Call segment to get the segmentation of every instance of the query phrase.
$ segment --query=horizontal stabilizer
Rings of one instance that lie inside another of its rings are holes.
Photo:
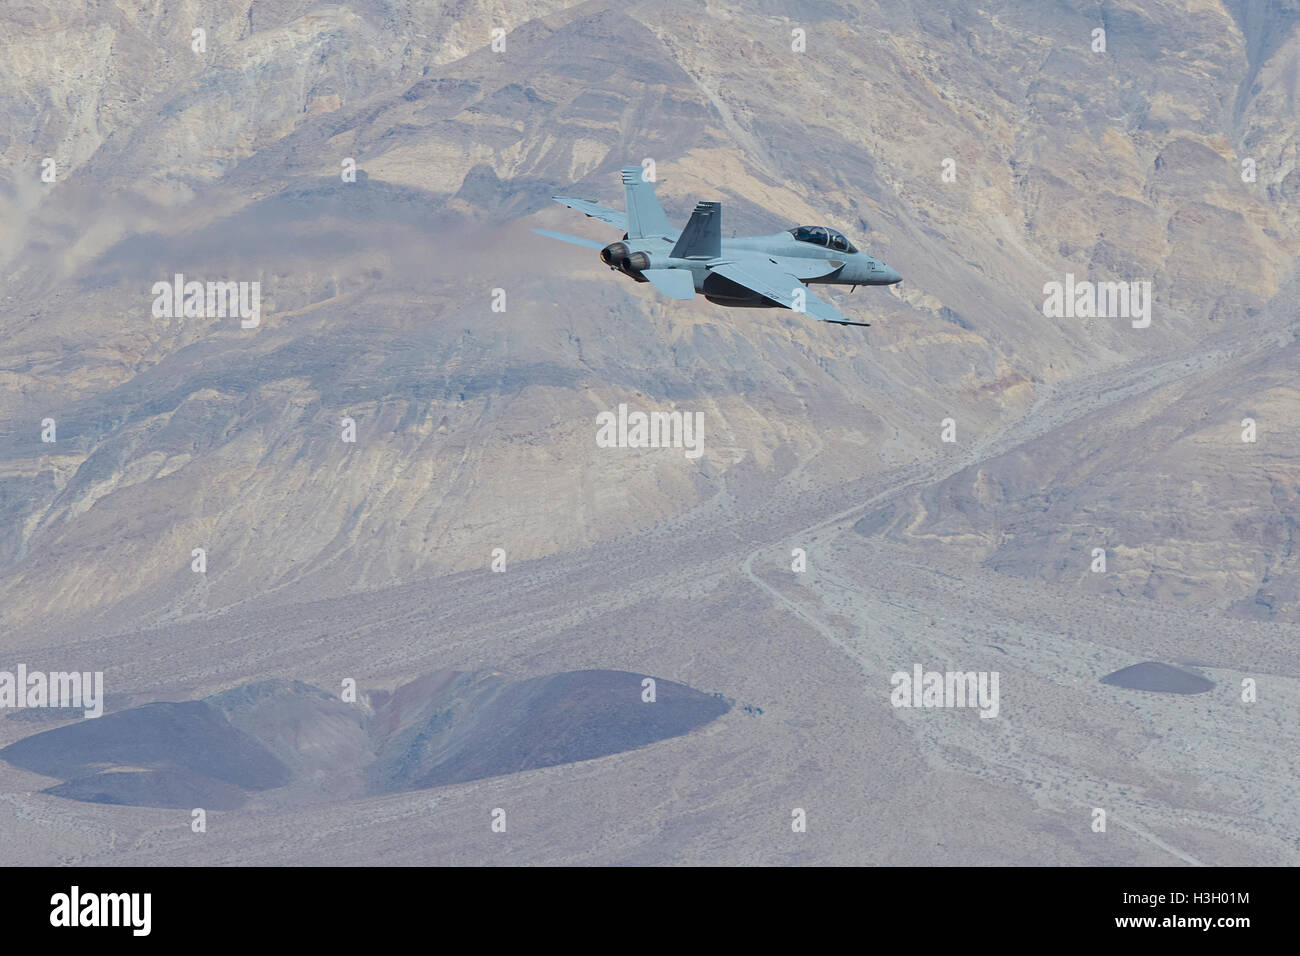
[[[640,274],[652,283],[659,292],[674,299],[692,299],[696,296],[692,274],[688,269],[643,269]]]
[[[686,225],[670,255],[675,258],[692,258],[715,259],[721,255],[721,203],[703,201],[698,203],[690,219]]]
[[[607,244],[599,241],[578,237],[543,229],[532,228],[531,231],[535,233],[546,237],[597,250],[603,249]]]

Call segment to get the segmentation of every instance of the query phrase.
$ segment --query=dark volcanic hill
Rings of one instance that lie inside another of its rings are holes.
[[[68,779],[46,792],[88,802],[158,807],[229,809],[243,805],[250,793],[292,787],[297,800],[358,795],[357,781],[364,780],[366,793],[393,793],[468,781],[607,756],[685,734],[728,711],[726,701],[669,681],[656,681],[656,700],[643,701],[642,675],[592,669],[513,682],[497,672],[439,672],[352,705],[302,682],[264,681],[193,702],[149,704],[39,733],[0,749],[0,758],[29,771]]]

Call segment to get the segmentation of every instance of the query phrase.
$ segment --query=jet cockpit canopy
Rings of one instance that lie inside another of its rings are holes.
[[[842,233],[824,226],[799,226],[788,230],[796,240],[806,242],[823,247],[827,247],[833,250],[848,253],[854,253],[858,251],[848,239]]]

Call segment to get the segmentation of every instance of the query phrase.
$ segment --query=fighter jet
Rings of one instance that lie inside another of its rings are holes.
[[[852,321],[812,292],[807,284],[888,285],[902,281],[896,270],[856,248],[842,233],[824,226],[800,226],[772,235],[722,239],[720,202],[700,201],[682,231],[671,228],[654,192],[654,183],[644,180],[641,166],[625,166],[620,170],[626,197],[626,214],[587,200],[558,196],[552,200],[624,231],[623,239],[608,244],[542,229],[531,230],[540,235],[600,251],[601,260],[612,270],[623,273],[638,282],[648,282],[665,295],[677,299],[693,299],[697,292],[713,303],[733,307],[785,307],[820,320],[841,325],[867,326],[871,323]]]

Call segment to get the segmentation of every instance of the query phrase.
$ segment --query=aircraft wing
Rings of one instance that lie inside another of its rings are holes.
[[[794,309],[797,292],[802,290],[804,297],[803,312],[818,320],[845,325],[870,325],[849,320],[828,303],[819,298],[798,279],[783,268],[763,259],[724,262],[708,266],[710,270],[757,293],[787,308]]]
[[[628,231],[628,222],[626,214],[610,208],[602,206],[590,201],[568,197],[554,196],[552,200],[569,208],[582,212],[589,217],[597,219],[625,232]]]

